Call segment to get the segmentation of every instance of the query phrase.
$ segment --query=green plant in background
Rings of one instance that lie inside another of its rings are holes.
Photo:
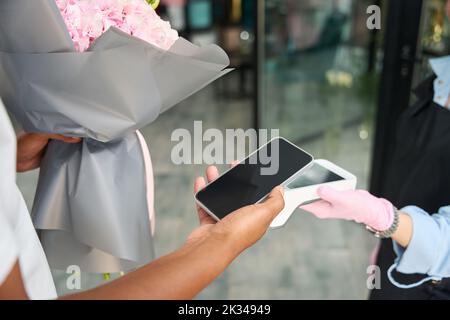
[[[160,3],[160,0],[146,0],[152,7],[152,8],[156,10]]]

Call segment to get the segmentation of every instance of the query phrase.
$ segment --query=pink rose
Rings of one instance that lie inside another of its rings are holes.
[[[145,0],[55,0],[64,20],[70,35],[75,45],[76,50],[80,52],[87,50],[92,43],[94,41],[111,27],[116,27],[124,32],[148,42],[164,50],[168,50],[179,37],[177,32],[171,28],[170,23],[162,20]]]

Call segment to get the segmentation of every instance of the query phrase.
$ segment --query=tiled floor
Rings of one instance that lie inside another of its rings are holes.
[[[304,212],[298,211],[284,228],[269,232],[264,239],[237,259],[221,277],[200,294],[199,299],[363,299],[367,296],[366,281],[366,269],[369,264],[369,253],[375,242],[362,227],[355,224],[335,221],[320,221]],[[204,128],[247,128],[251,126],[251,100],[226,100],[216,98],[214,87],[209,87],[160,117],[156,122],[142,130],[148,142],[153,159],[155,171],[157,224],[156,243],[156,252],[159,257],[179,247],[197,223],[193,199],[192,184],[196,176],[202,173],[205,167],[192,165],[176,166],[171,162],[170,153],[174,144],[170,139],[172,131],[177,128],[193,129],[193,121],[202,119]],[[327,157],[331,160],[351,170],[360,177],[359,186],[366,187],[369,164],[370,142],[359,139],[359,128],[355,126],[343,130],[339,141],[330,146],[326,139],[319,138],[301,146],[313,154]],[[20,174],[18,178],[19,185],[26,197],[27,202],[30,206],[38,173]]]

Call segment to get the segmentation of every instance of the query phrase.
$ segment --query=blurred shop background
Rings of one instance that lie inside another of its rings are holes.
[[[154,123],[143,130],[153,157],[156,189],[155,204],[157,216],[156,253],[161,256],[179,247],[197,223],[192,188],[194,178],[203,173],[205,166],[173,165],[170,156],[172,147],[171,136],[173,130],[183,127],[193,132],[193,121],[202,120],[204,131],[208,128],[276,128],[284,136],[319,158],[325,158],[357,174],[360,188],[368,188],[377,194],[383,194],[383,159],[390,149],[397,115],[408,106],[412,98],[410,92],[415,83],[430,73],[427,58],[450,54],[450,28],[445,17],[444,0],[164,0],[158,11],[185,37],[198,44],[218,43],[230,56],[232,65],[236,70],[164,114]],[[320,221],[299,210],[285,228],[270,232],[261,242],[238,258],[224,274],[200,295],[200,299],[366,299],[368,292],[366,281],[370,254],[376,242],[360,225],[335,221]],[[368,5],[380,5],[382,17],[382,30],[369,30],[366,25]],[[37,174],[33,173],[19,175],[19,183],[31,207]]]

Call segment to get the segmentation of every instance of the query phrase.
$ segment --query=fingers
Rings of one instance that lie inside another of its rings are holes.
[[[215,220],[209,215],[201,208],[198,207],[198,216],[201,227],[202,225],[215,224],[216,222],[216,220]]]
[[[300,206],[300,209],[304,210],[311,213],[317,217],[321,219],[324,219],[329,217],[330,216],[330,212],[332,208],[331,204],[329,202],[321,200],[313,203],[302,206]]]
[[[213,166],[209,166],[206,171],[206,173],[207,179],[209,183],[215,180],[219,177],[219,172],[217,168],[218,167]]]
[[[266,217],[271,221],[282,211],[285,205],[284,198],[284,190],[281,186],[277,186],[279,187],[274,188],[263,203],[256,205],[259,207],[263,209],[264,210],[264,214],[268,216]]]
[[[219,172],[216,166],[209,166],[206,171],[206,175],[207,177],[208,183],[212,182],[218,178],[219,176]],[[206,187],[206,182],[204,178],[202,177],[197,177],[194,184],[194,191],[197,192],[201,190]]]
[[[19,172],[25,172],[39,168],[42,156],[38,156],[34,158],[33,159],[21,162],[18,162],[16,166],[16,171]]]
[[[197,205],[197,209],[200,221],[202,225],[206,223],[213,223],[216,221],[206,213],[202,208]],[[212,182],[213,181],[219,177],[219,173],[217,168],[215,166],[211,166],[207,168],[206,173],[208,182]],[[194,192],[196,193],[200,191],[205,188],[207,183],[206,182],[204,177],[197,177],[194,183]]]
[[[319,188],[317,192],[321,199],[326,201],[332,204],[339,203],[341,203],[345,197],[344,197],[343,193],[332,188],[327,186],[323,186]]]
[[[46,135],[48,139],[57,140],[67,143],[77,143],[81,142],[81,138],[70,137],[62,136],[64,135],[54,134],[50,134]]]
[[[235,160],[230,163],[230,167],[233,168],[239,164],[239,161],[237,160]]]
[[[43,143],[47,143],[49,139],[50,140],[56,140],[68,143],[77,143],[81,142],[82,138],[69,137],[58,134],[54,134],[34,133],[23,133],[18,136],[19,141],[20,140],[26,140],[30,142],[30,143],[34,143],[38,141]]]
[[[201,207],[197,205],[197,209],[199,221],[200,221],[200,225],[213,224],[216,222],[213,218],[204,211]],[[203,177],[199,177],[195,180],[194,187],[195,193],[199,192],[201,190],[206,186],[206,182],[204,178]]]
[[[205,179],[202,177],[197,177],[194,184],[194,189],[195,193],[196,193],[203,189],[206,185]]]

